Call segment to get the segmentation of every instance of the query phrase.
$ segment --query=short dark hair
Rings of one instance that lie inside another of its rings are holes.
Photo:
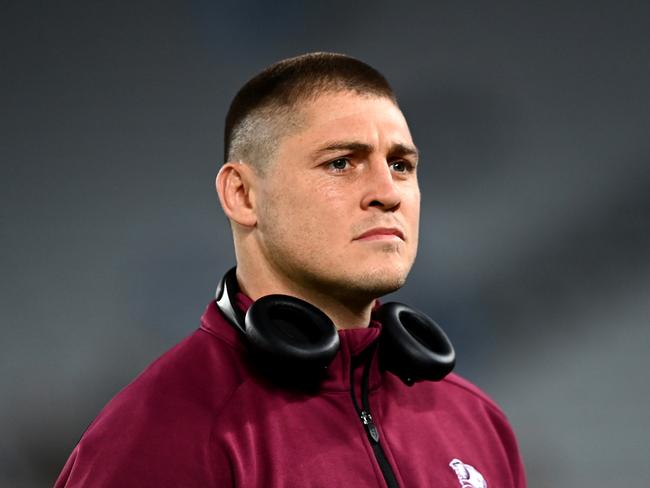
[[[311,100],[326,92],[352,91],[365,95],[385,97],[397,103],[394,92],[383,75],[366,63],[343,54],[316,52],[285,59],[273,64],[252,78],[238,91],[231,104],[226,117],[224,139],[224,162],[235,160],[244,160],[259,169],[271,158],[278,139],[292,127],[297,125],[295,108],[298,103]]]

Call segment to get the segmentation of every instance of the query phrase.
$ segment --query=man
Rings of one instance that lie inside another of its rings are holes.
[[[155,362],[107,405],[83,436],[57,480],[56,487],[281,486],[525,487],[525,476],[514,436],[500,409],[477,388],[454,375],[446,375],[454,360],[443,334],[418,313],[377,303],[377,298],[402,286],[416,256],[420,197],[416,173],[418,152],[390,87],[381,74],[360,61],[342,55],[314,53],[278,62],[249,81],[235,97],[226,120],[225,162],[215,181],[220,201],[232,227],[238,267],[224,278],[215,301],[209,304],[197,331]],[[419,347],[431,340],[440,344],[432,362],[409,366]],[[325,346],[314,363],[294,347],[298,342],[313,350],[323,336]],[[389,334],[398,329],[412,340],[406,353],[392,348],[404,339]]]

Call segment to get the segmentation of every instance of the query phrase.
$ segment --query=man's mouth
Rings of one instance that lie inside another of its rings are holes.
[[[377,227],[368,230],[356,237],[354,240],[366,241],[375,240],[394,240],[398,239],[404,241],[404,236],[403,232],[399,229],[394,227]]]

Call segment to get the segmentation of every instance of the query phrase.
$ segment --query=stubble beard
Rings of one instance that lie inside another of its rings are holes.
[[[285,229],[280,216],[274,207],[266,207],[266,213],[260,221],[267,224],[258,226],[264,237],[260,243],[260,249],[266,261],[276,274],[287,280],[287,285],[299,294],[316,295],[335,299],[341,303],[358,304],[369,303],[382,296],[397,290],[404,285],[415,258],[415,251],[409,259],[399,255],[407,249],[400,249],[401,245],[389,242],[382,244],[380,249],[369,249],[367,253],[376,253],[380,256],[365,263],[354,263],[346,269],[338,261],[336,255],[323,260],[322,250],[302,247],[287,237],[295,234],[295,229]],[[326,242],[326,230],[319,239]],[[317,236],[312,235],[309,240],[319,240]],[[399,262],[391,262],[394,258]]]
[[[312,255],[308,252],[296,252],[277,241],[267,247],[267,258],[272,268],[278,273],[289,280],[296,290],[303,290],[307,294],[315,294],[336,299],[342,303],[368,303],[382,296],[397,290],[404,285],[413,262],[396,263],[386,266],[372,267],[370,262],[367,267],[353,267],[347,270],[322,261],[317,255]],[[372,252],[384,252],[388,261],[393,258],[389,255],[397,252],[394,244],[386,244],[382,250],[376,250]]]

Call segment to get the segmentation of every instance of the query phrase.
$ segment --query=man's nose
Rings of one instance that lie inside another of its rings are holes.
[[[365,192],[361,203],[364,209],[375,207],[385,210],[396,210],[399,206],[401,201],[401,197],[398,186],[387,160],[375,161],[369,165],[365,181]]]

